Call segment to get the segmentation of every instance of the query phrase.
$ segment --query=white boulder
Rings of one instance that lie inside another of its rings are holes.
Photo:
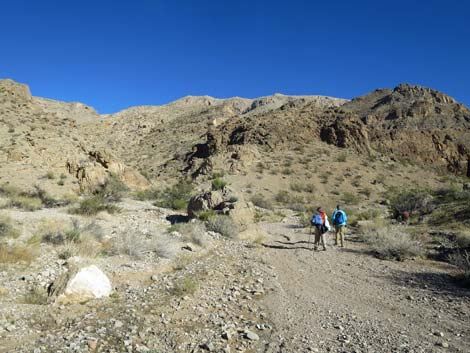
[[[80,269],[76,274],[71,277],[67,284],[63,293],[59,296],[59,300],[63,302],[80,301],[84,301],[90,299],[106,297],[110,295],[112,291],[112,286],[110,281],[106,275],[95,265],[91,265]]]

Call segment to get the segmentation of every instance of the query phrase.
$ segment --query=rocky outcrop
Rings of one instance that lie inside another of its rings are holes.
[[[28,86],[24,84],[18,83],[10,79],[4,79],[0,81],[0,97],[5,99],[30,102],[32,99],[32,97]]]
[[[95,192],[104,186],[109,176],[113,175],[122,181],[125,185],[134,190],[142,190],[147,189],[150,185],[148,181],[140,173],[118,161],[109,151],[105,150],[89,151],[87,160],[71,160],[67,161],[66,166],[68,172],[77,178],[81,191]]]
[[[227,188],[221,191],[208,191],[192,197],[189,202],[187,211],[189,217],[194,218],[200,213],[206,211],[213,211],[218,214],[229,215],[235,222],[237,224],[243,227],[253,223],[255,211],[253,204],[244,200],[241,196],[234,196],[230,190]]]
[[[470,154],[470,111],[464,106],[445,94],[429,88],[406,84],[402,84],[391,90],[387,89],[377,90],[364,96],[356,98],[337,109],[326,110],[322,126],[320,130],[320,136],[323,141],[341,147],[352,148],[361,152],[369,152],[373,149],[386,154],[391,154],[401,158],[414,159],[428,164],[437,165],[442,164],[452,171],[464,173],[467,159]]]

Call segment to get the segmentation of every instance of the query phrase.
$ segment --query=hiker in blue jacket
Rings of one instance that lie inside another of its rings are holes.
[[[337,205],[336,209],[333,214],[332,217],[333,223],[335,227],[335,245],[338,245],[338,237],[340,240],[341,247],[344,247],[344,230],[346,226],[347,222],[347,217],[346,213],[342,210],[341,211],[340,205]]]

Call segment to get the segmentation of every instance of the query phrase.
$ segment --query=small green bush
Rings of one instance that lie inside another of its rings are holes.
[[[216,179],[212,180],[212,190],[220,190],[224,189],[227,184],[227,182],[220,178],[214,178]]]
[[[250,199],[250,200],[255,206],[266,209],[270,210],[274,208],[273,207],[272,203],[268,200],[261,194],[254,194]]]
[[[171,290],[171,294],[178,296],[182,296],[194,294],[198,289],[199,288],[199,284],[197,280],[193,277],[191,276],[184,276],[186,277],[179,278],[175,283],[172,289]]]
[[[114,205],[108,203],[102,198],[98,196],[94,196],[85,199],[81,201],[77,207],[71,209],[69,213],[87,216],[92,216],[97,214],[102,211],[106,211],[111,214],[119,211],[119,208]]]
[[[234,222],[229,216],[218,215],[210,217],[207,222],[207,229],[218,233],[226,237],[233,239],[237,237],[239,230],[238,226]]]
[[[151,200],[157,200],[161,195],[161,194],[160,190],[154,188],[150,188],[145,190],[136,192],[135,194],[135,198],[138,200],[142,201]]]
[[[434,207],[432,203],[432,196],[430,192],[426,190],[414,189],[415,190],[402,191],[394,189],[390,189],[388,193],[390,201],[390,206],[392,210],[394,217],[397,218],[405,212],[409,212],[411,215],[415,214],[422,215],[430,213]]]
[[[197,213],[197,215],[196,215],[198,219],[205,222],[206,221],[211,217],[215,216],[216,214],[214,210],[205,210],[207,211],[202,211]]]
[[[290,202],[291,200],[291,196],[288,191],[284,190],[280,190],[275,196],[275,201],[281,204],[286,204]]]
[[[183,180],[170,187],[165,188],[154,205],[158,207],[169,208],[177,210],[187,210],[188,202],[192,195],[193,190],[193,186],[190,182]]]
[[[43,204],[41,200],[40,199],[36,197],[24,196],[15,196],[11,197],[8,203],[8,207],[15,207],[28,211],[34,211],[39,210],[43,208]]]
[[[112,202],[116,202],[121,200],[129,190],[129,189],[118,177],[114,175],[110,175],[106,180],[105,184],[93,194],[107,201]]]
[[[46,178],[51,180],[54,179],[55,179],[55,175],[52,171],[48,171],[46,175]]]
[[[352,193],[346,192],[342,194],[342,200],[345,204],[352,205],[356,205],[358,204],[360,200],[358,196]]]

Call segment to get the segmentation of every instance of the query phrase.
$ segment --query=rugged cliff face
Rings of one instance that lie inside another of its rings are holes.
[[[443,93],[427,88],[405,84],[401,84],[392,90],[386,89],[378,90],[344,104],[340,109],[326,111],[326,122],[321,129],[321,136],[322,140],[340,147],[353,148],[360,151],[367,151],[374,150],[397,157],[414,159],[429,164],[441,163],[453,171],[463,172],[466,167],[467,159],[470,154],[470,111],[463,105]]]

